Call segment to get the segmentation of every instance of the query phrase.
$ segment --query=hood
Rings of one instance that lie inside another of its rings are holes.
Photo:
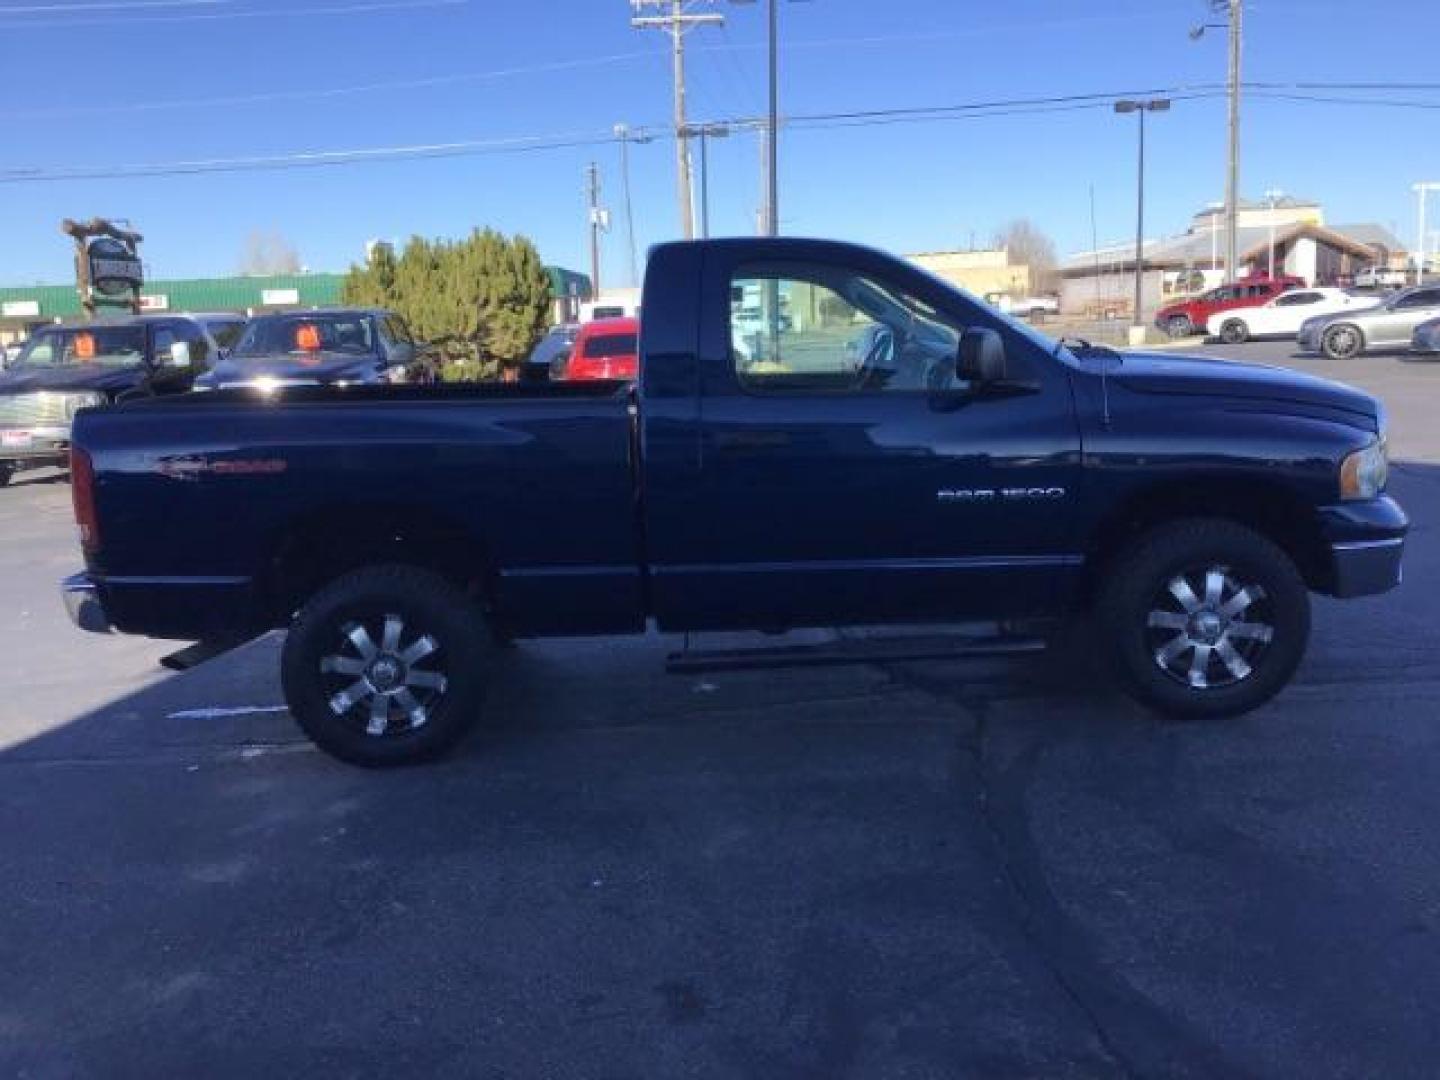
[[[113,394],[135,387],[143,381],[146,373],[143,365],[110,366],[95,364],[76,364],[72,365],[24,365],[11,368],[0,374],[0,394],[6,395],[44,391],[61,392],[99,391]]]
[[[1122,363],[1110,368],[1110,379],[1133,392],[1234,398],[1276,403],[1282,402],[1341,411],[1352,415],[1352,422],[1363,419],[1372,428],[1378,424],[1379,406],[1370,395],[1346,385],[1278,367],[1206,357],[1181,357],[1170,354],[1125,352]]]
[[[217,387],[227,384],[248,382],[263,378],[282,380],[299,380],[327,383],[342,381],[370,382],[376,380],[380,369],[380,359],[373,355],[359,356],[352,354],[321,352],[301,358],[287,354],[229,359],[218,364],[198,381],[201,385]]]

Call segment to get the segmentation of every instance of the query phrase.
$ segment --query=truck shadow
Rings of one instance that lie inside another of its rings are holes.
[[[993,663],[911,663],[718,676],[665,676],[663,639],[527,642],[500,661],[487,720],[454,758],[421,768],[367,773],[312,751],[280,706],[274,635],[193,671],[139,689],[0,752],[0,891],[10,930],[0,975],[0,1067],[9,1072],[193,1074],[222,1059],[236,1071],[582,1073],[602,1059],[618,1075],[652,1075],[656,1046],[714,1074],[843,1076],[860,1059],[880,1073],[920,1067],[937,1075],[1230,1075],[1325,1071],[1342,1058],[1367,1075],[1421,1074],[1440,1050],[1428,1013],[1413,1006],[1440,991],[1440,969],[1415,880],[1433,880],[1433,795],[1434,607],[1440,577],[1440,468],[1399,464],[1394,487],[1416,520],[1404,587],[1377,600],[1317,604],[1312,654],[1293,689],[1251,716],[1216,725],[1159,722],[1101,685],[1087,650]],[[1253,1025],[1214,1003],[1243,999]]]

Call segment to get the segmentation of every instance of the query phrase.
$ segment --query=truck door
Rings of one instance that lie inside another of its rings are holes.
[[[1079,440],[1067,372],[1029,332],[904,263],[858,249],[815,245],[815,258],[793,258],[808,247],[778,244],[783,259],[753,257],[768,248],[751,243],[709,248],[702,277],[697,467],[685,532],[670,531],[652,550],[652,594],[661,626],[692,629],[986,617],[1053,610],[1081,563],[1071,510],[1079,494]],[[961,334],[973,326],[1000,331],[1009,361],[1004,379],[985,385],[963,379],[956,363]]]

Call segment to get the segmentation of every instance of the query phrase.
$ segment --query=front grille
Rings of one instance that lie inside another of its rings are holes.
[[[33,392],[24,394],[0,395],[0,427],[68,427],[71,417],[70,401],[77,397],[90,401],[91,395],[73,395],[55,392]]]

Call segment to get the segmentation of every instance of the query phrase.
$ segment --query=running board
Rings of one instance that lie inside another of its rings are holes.
[[[848,639],[816,644],[722,650],[686,650],[670,654],[666,661],[667,673],[680,674],[932,660],[950,660],[1031,654],[1044,651],[1047,645],[1042,638],[1014,636],[971,636],[946,635]]]
[[[160,665],[172,671],[181,672],[189,670],[249,642],[252,636],[218,641],[202,641],[165,656],[159,660]]]

